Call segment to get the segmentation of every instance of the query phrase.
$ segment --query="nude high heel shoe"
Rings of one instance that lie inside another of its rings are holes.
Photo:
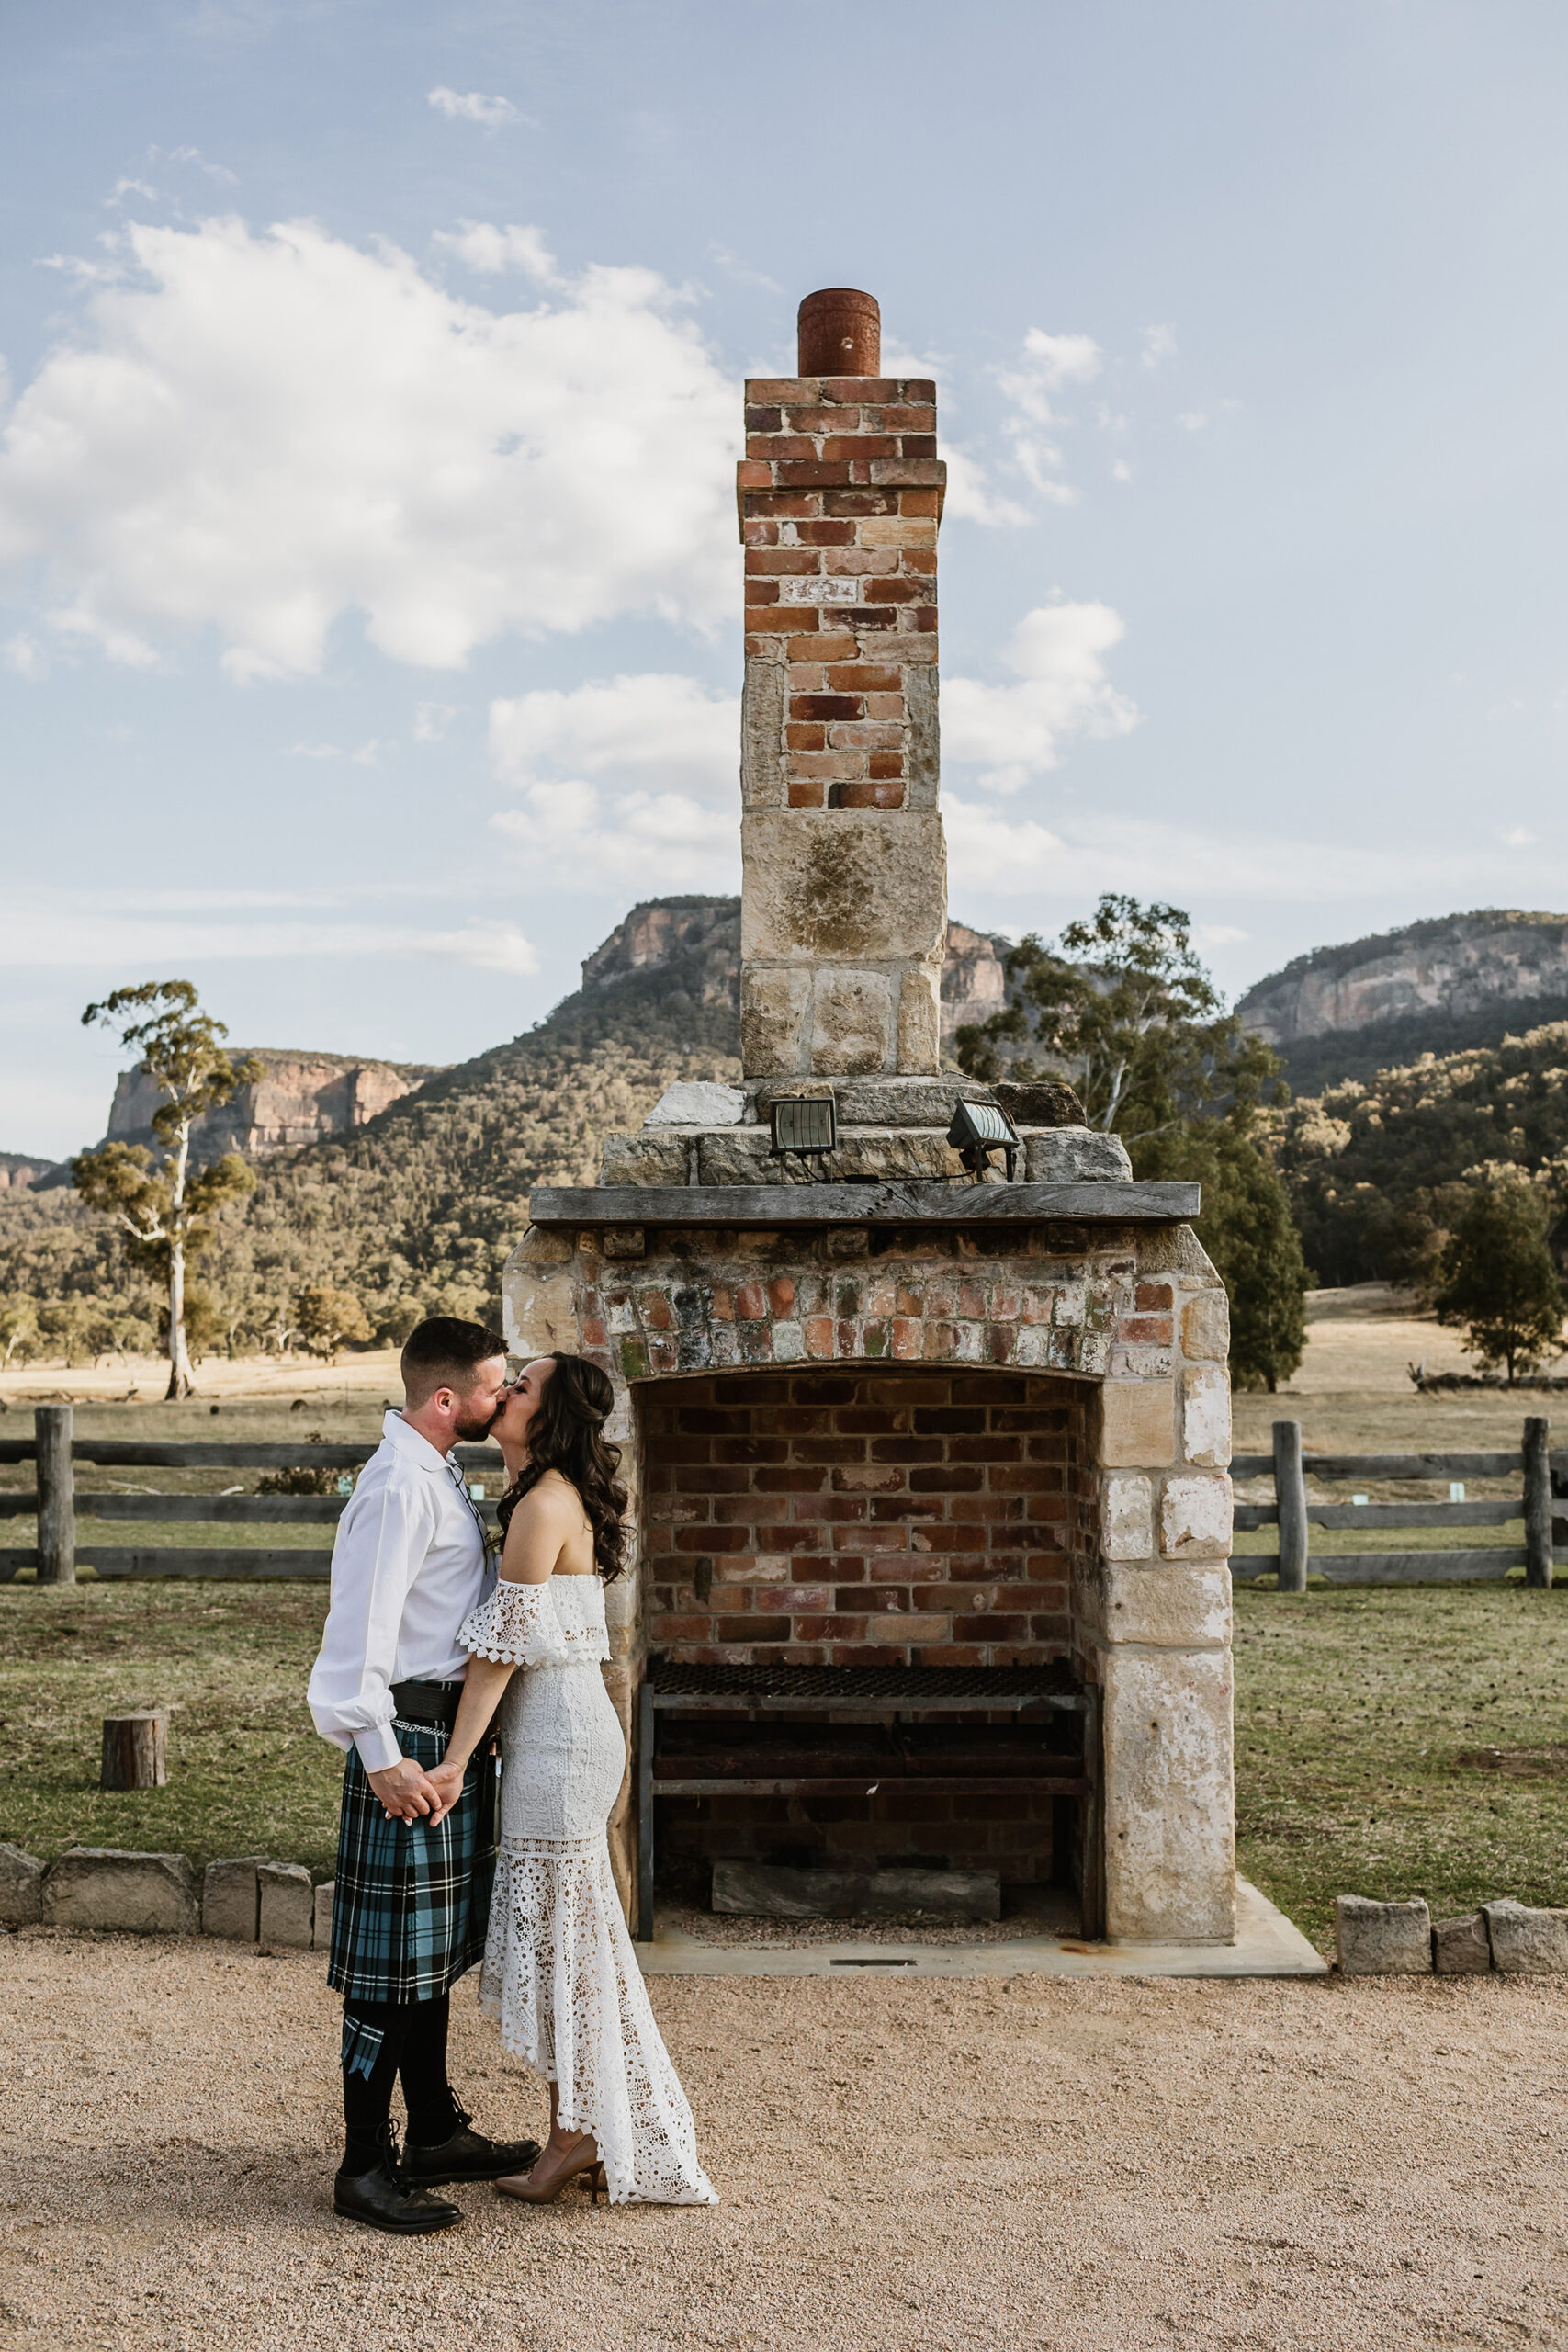
[[[585,2178],[596,2204],[601,2189],[608,2193],[604,2169],[591,2139],[585,2145],[542,2182],[536,2179],[545,2165],[543,2157],[526,2175],[500,2177],[492,2183],[497,2192],[525,2202],[543,2203],[555,2201],[574,2178]]]

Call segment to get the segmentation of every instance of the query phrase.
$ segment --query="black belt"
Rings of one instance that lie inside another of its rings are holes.
[[[464,1688],[463,1681],[408,1680],[390,1686],[397,1713],[405,1720],[440,1728],[449,1733],[454,1729]]]

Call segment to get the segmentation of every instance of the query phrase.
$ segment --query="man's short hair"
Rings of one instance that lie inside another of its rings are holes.
[[[503,1336],[489,1327],[453,1317],[438,1316],[426,1318],[412,1330],[401,1351],[400,1367],[407,1404],[417,1410],[439,1387],[449,1386],[464,1394],[473,1386],[479,1366],[507,1352]]]

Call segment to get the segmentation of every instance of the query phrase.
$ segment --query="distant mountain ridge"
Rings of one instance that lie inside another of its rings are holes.
[[[1244,1026],[1277,1047],[1296,1091],[1308,1093],[1348,1078],[1370,1079],[1380,1068],[1416,1062],[1424,1052],[1443,1055],[1499,1045],[1505,1036],[1568,1017],[1568,914],[1490,909],[1419,921],[1386,933],[1314,950],[1254,985],[1236,1004]]]

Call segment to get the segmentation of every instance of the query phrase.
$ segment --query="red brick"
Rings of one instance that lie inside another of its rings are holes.
[[[814,638],[808,637],[790,639],[786,651],[791,664],[834,663],[854,659],[859,651],[853,637],[825,632]],[[818,672],[811,684],[815,686],[821,683],[821,673]],[[792,673],[790,683],[793,687],[799,683]],[[790,607],[795,611],[803,611],[801,607]]]
[[[859,720],[864,708],[863,698],[853,695],[823,693],[791,696],[789,718],[797,720]]]
[[[825,804],[826,788],[821,783],[808,780],[791,779],[788,786],[788,806],[795,808],[822,808]]]
[[[1173,1295],[1170,1284],[1144,1282],[1136,1285],[1134,1301],[1135,1308],[1141,1312],[1168,1312],[1173,1305]]]
[[[814,576],[821,570],[821,558],[809,548],[769,546],[748,548],[744,560],[744,570],[748,577],[787,576]]]
[[[855,526],[850,521],[816,519],[800,522],[796,527],[796,539],[806,548],[840,548],[852,546],[855,541]]]
[[[792,721],[786,724],[785,737],[787,748],[793,751],[818,752],[827,749],[826,727],[821,723],[806,723]]]
[[[902,783],[904,773],[904,758],[902,752],[875,752],[871,754],[869,762],[870,778],[874,785]],[[898,806],[902,804],[902,788],[897,797],[879,802],[875,805]]]

